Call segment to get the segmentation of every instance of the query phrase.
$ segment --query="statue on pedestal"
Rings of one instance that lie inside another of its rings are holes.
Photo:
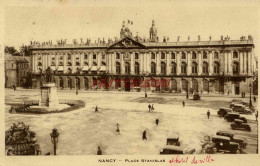
[[[46,70],[46,73],[45,82],[49,83],[53,82],[53,75],[52,71],[50,67],[49,66]]]

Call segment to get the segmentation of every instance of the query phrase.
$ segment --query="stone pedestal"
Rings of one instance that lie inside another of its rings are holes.
[[[47,84],[43,84],[43,86],[41,88],[41,96],[39,106],[44,107],[57,107],[59,104],[59,102],[57,94],[57,86],[56,88],[55,83],[45,83]]]

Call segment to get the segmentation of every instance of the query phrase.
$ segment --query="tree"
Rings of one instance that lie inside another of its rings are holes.
[[[13,54],[18,51],[13,47],[5,46],[5,53]]]

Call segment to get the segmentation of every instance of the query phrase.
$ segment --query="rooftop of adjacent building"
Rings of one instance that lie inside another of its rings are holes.
[[[19,56],[15,56],[11,54],[7,53],[5,53],[5,61],[14,61],[18,63],[29,63],[30,59],[30,57]]]

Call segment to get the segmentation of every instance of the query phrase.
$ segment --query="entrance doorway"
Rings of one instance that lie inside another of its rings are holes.
[[[125,84],[125,91],[130,91],[130,79],[129,78],[125,78],[124,80]]]
[[[234,88],[235,92],[236,93],[234,94],[239,95],[240,90],[239,92],[240,87],[239,89],[239,83],[237,81],[234,85],[235,90]]]

